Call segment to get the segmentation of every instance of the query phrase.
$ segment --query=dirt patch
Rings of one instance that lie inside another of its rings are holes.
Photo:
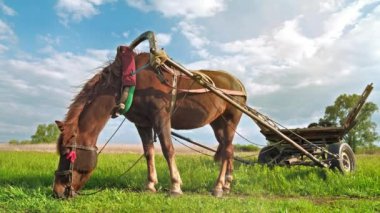
[[[0,144],[0,151],[19,151],[52,152],[56,152],[56,144],[32,144],[18,145],[3,143],[5,144]],[[142,144],[126,144],[122,145],[116,144],[110,144],[102,151],[105,153],[135,153],[139,154],[143,153]],[[181,145],[175,145],[175,149],[177,154],[200,154],[188,148]],[[157,154],[162,154],[160,144],[155,144],[155,149]],[[198,147],[190,146],[195,149],[204,152],[202,153],[213,154],[211,152],[204,150]],[[98,145],[98,148],[101,149],[104,145]]]

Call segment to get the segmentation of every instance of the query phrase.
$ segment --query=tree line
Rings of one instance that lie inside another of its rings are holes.
[[[55,123],[50,123],[52,124],[39,124],[37,127],[36,132],[32,135],[30,140],[14,140],[14,139],[9,141],[10,144],[34,144],[51,143],[55,143],[59,137],[60,131]]]

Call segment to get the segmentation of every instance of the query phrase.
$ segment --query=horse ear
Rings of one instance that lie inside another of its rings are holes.
[[[60,131],[63,132],[64,128],[64,123],[61,121],[56,120],[55,122],[57,125]]]

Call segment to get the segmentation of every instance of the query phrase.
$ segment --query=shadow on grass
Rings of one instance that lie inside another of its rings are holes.
[[[299,179],[303,179],[307,180],[310,179],[310,176],[315,175],[319,178],[325,181],[326,179],[327,181],[327,173],[328,173],[327,169],[316,168],[314,169],[310,169],[304,170],[306,169],[300,169],[296,171],[285,174],[285,176],[288,180]]]

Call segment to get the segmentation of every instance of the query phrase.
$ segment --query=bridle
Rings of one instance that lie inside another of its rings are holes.
[[[70,197],[74,191],[72,184],[73,180],[72,178],[74,169],[79,172],[89,171],[93,170],[96,166],[97,162],[97,157],[98,153],[97,152],[98,148],[95,146],[85,146],[76,144],[76,139],[74,139],[74,143],[70,145],[63,146],[63,148],[70,148],[71,150],[69,153],[61,154],[59,165],[62,160],[68,160],[70,163],[68,169],[60,171],[58,170],[55,171],[55,179],[57,176],[64,177],[68,177],[68,182],[65,186],[64,196]],[[77,159],[77,152],[80,153]],[[87,160],[90,159],[90,161]]]

